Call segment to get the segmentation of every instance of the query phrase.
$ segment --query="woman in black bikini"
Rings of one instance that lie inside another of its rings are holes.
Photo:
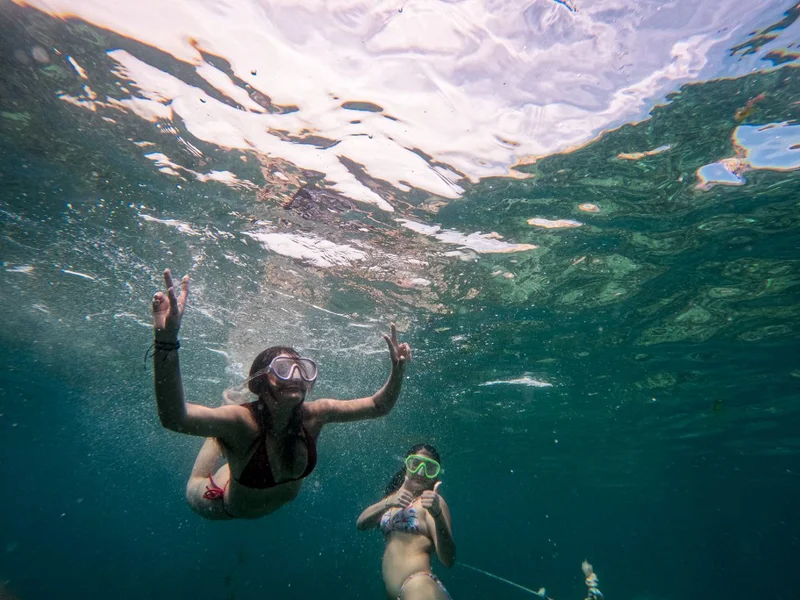
[[[382,569],[387,595],[390,600],[450,600],[450,596],[443,584],[432,571],[431,564],[432,553],[436,554],[443,565],[451,568],[455,561],[455,545],[448,505],[438,492],[441,482],[439,478],[441,469],[439,454],[435,448],[427,444],[421,444],[411,448],[406,455],[405,466],[393,476],[388,485],[383,499],[365,509],[357,520],[357,527],[361,530],[380,528],[385,537],[386,545],[383,557]]]
[[[316,364],[310,359],[300,357],[292,348],[272,347],[258,355],[251,366],[248,387],[258,400],[242,405],[233,404],[212,408],[185,402],[178,355],[178,333],[189,290],[188,275],[181,280],[181,294],[177,295],[169,269],[163,272],[168,293],[158,292],[153,297],[155,395],[159,417],[164,427],[177,432],[208,438],[197,457],[187,488],[187,499],[193,511],[209,519],[258,518],[271,513],[296,497],[304,479],[316,465],[316,441],[323,426],[328,423],[356,421],[384,416],[392,410],[400,392],[404,370],[411,353],[409,344],[397,342],[395,326],[391,324],[391,336],[385,335],[392,363],[391,373],[385,384],[372,396],[344,401],[329,399],[305,402],[305,397],[317,375]],[[221,455],[227,462],[213,472]]]

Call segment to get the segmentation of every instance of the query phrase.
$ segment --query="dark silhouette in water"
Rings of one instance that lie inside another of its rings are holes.
[[[13,594],[6,586],[8,582],[0,583],[0,600],[19,600],[18,597]]]
[[[310,220],[320,220],[330,216],[352,210],[356,207],[348,198],[333,192],[304,186],[297,191],[290,201],[284,204],[283,208],[297,212],[302,218]]]

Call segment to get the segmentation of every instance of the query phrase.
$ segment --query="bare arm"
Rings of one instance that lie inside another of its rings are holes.
[[[235,436],[242,424],[240,407],[230,406],[211,408],[185,402],[178,352],[178,333],[189,290],[189,279],[187,275],[182,279],[180,297],[176,295],[170,271],[166,269],[164,275],[168,294],[158,291],[153,298],[153,316],[155,339],[153,358],[156,402],[160,421],[165,428],[175,431],[192,435],[230,439]]]
[[[309,414],[321,424],[337,422],[349,422],[375,418],[384,416],[392,410],[400,394],[405,368],[411,354],[410,347],[406,343],[398,344],[395,325],[391,323],[391,337],[383,335],[388,344],[392,363],[392,367],[388,379],[376,393],[367,397],[351,400],[342,400],[324,399],[309,403],[308,408]]]
[[[390,497],[387,497],[372,505],[365,509],[358,518],[356,525],[357,529],[364,531],[378,527],[383,513],[390,508],[388,501]]]
[[[176,432],[205,437],[219,437],[226,441],[235,437],[242,426],[240,406],[225,406],[213,408],[185,402],[179,362],[178,350],[167,351],[155,349],[154,354],[154,373],[156,401],[159,419],[164,427]]]
[[[433,533],[433,539],[438,558],[443,565],[449,568],[454,565],[456,552],[455,543],[452,533],[451,519],[449,508],[443,498],[440,497],[440,512],[434,516],[429,510],[428,515],[428,522],[429,528]]]
[[[338,422],[349,422],[376,418],[387,415],[393,408],[400,394],[404,369],[393,366],[392,370],[385,384],[373,395],[362,398],[350,400],[321,399],[308,404],[309,412],[323,424]]]
[[[382,517],[385,511],[393,507],[403,507],[408,505],[413,499],[413,495],[402,487],[401,489],[378,502],[370,506],[362,512],[357,521],[356,525],[359,530],[368,530],[379,526]]]
[[[437,481],[433,489],[424,491],[421,496],[421,506],[427,510],[426,522],[430,531],[439,560],[447,567],[452,567],[455,561],[455,543],[452,535],[451,518],[448,505],[438,492],[443,482]]]

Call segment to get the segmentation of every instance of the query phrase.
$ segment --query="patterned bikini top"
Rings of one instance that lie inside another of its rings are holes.
[[[399,508],[395,507],[388,510],[382,515],[380,523],[381,531],[386,535],[392,532],[399,531],[410,533],[421,533],[419,519],[416,509],[413,507]]]

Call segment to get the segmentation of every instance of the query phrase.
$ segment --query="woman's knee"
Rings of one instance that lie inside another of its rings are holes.
[[[197,477],[191,477],[187,483],[185,493],[185,497],[190,506],[194,507],[197,503],[199,497],[203,497],[201,492],[204,488],[204,484],[209,480],[207,478]]]

